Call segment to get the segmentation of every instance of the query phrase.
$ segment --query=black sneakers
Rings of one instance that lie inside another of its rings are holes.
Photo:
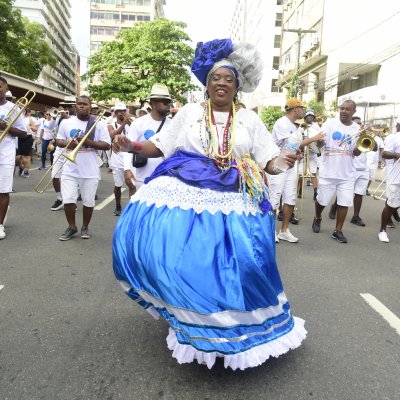
[[[347,238],[343,235],[342,231],[335,230],[332,235],[332,238],[337,240],[338,242],[343,243],[347,243]]]
[[[283,221],[283,215],[282,211],[279,211],[278,216],[277,217],[278,221]]]
[[[366,226],[362,219],[358,216],[353,216],[351,220],[349,221],[352,223],[356,225],[364,227],[365,226]]]
[[[332,205],[329,212],[329,218],[333,220],[336,218],[336,206],[334,205]]]
[[[294,225],[298,225],[299,223],[299,221],[295,216],[293,212],[290,218],[290,221],[289,222]]]
[[[57,199],[53,205],[52,205],[51,209],[52,211],[56,211],[62,209],[63,207],[63,203],[62,201]]]
[[[320,231],[321,223],[322,219],[318,219],[314,217],[314,220],[312,225],[312,229],[314,233],[319,233]]]
[[[113,214],[116,216],[120,216],[122,212],[121,206],[119,205],[117,205],[115,209]]]

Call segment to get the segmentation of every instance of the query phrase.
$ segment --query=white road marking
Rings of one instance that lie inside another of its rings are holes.
[[[392,328],[394,328],[399,335],[400,335],[400,319],[393,313],[383,304],[376,298],[372,295],[368,293],[363,293],[365,294],[360,294],[368,304],[386,320]]]
[[[105,199],[99,204],[94,207],[94,210],[98,211],[103,209],[104,208],[115,199],[115,197],[113,193],[112,195],[111,195]],[[121,191],[122,194],[126,189],[127,188],[122,188]]]
[[[4,285],[0,285],[0,292],[4,287]]]

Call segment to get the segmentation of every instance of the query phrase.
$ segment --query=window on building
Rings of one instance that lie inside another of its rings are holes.
[[[275,70],[279,70],[279,64],[280,60],[279,56],[274,56],[273,59],[272,69]]]
[[[277,13],[276,16],[275,22],[275,26],[278,27],[282,26],[282,13]]]
[[[280,48],[281,40],[281,35],[275,35],[274,38],[274,48]]]
[[[282,88],[278,87],[276,83],[277,81],[277,79],[272,79],[271,86],[271,92],[275,92],[279,93],[282,92]]]

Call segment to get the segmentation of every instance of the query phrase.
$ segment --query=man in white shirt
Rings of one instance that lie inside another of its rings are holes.
[[[112,151],[110,159],[110,167],[112,170],[114,182],[114,193],[116,205],[114,212],[114,216],[120,216],[122,212],[121,199],[121,188],[124,183],[124,158],[123,153],[119,152],[119,153]],[[116,135],[127,135],[131,120],[131,115],[127,111],[127,106],[123,103],[117,103],[114,108],[115,121],[108,124],[108,130],[112,141]],[[130,191],[130,195],[134,194]]]
[[[337,205],[336,228],[331,237],[341,243],[347,243],[347,239],[342,232],[343,225],[347,214],[348,207],[353,206],[353,200],[354,184],[356,176],[356,170],[354,164],[354,157],[358,156],[362,153],[356,148],[357,134],[360,126],[351,119],[356,111],[356,105],[354,101],[350,100],[346,100],[339,108],[339,118],[328,119],[321,127],[322,131],[326,133],[326,142],[322,152],[319,170],[318,194],[315,203],[315,215],[312,227],[313,232],[318,233],[320,232],[322,216],[322,212],[336,194],[337,198]]]
[[[293,212],[296,199],[297,173],[297,167],[286,170],[278,175],[269,175],[270,191],[270,201],[275,213],[279,208],[280,200],[282,196],[282,213],[283,215],[282,226],[279,234],[275,234],[275,241],[284,240],[292,243],[296,243],[300,240],[292,234],[288,228],[289,222]],[[277,120],[273,127],[272,134],[273,141],[281,148],[285,146],[285,144],[290,137],[294,136],[298,137],[299,145],[300,149],[311,143],[322,139],[323,135],[317,135],[311,138],[302,139],[294,122],[303,117],[305,105],[297,98],[287,99],[285,106],[286,115]]]
[[[167,118],[170,111],[172,101],[167,86],[156,84],[152,88],[149,98],[150,104],[152,109],[150,113],[139,118],[134,121],[129,128],[128,137],[130,141],[142,142],[147,140],[160,131],[165,128],[171,123],[171,119]],[[133,154],[128,153],[124,153],[124,170],[125,183],[131,191],[136,191],[144,182],[145,178],[149,177],[158,165],[162,162],[162,158],[149,158],[144,166],[136,167],[132,170]]]
[[[76,116],[63,120],[59,127],[57,138],[57,145],[60,147],[66,147],[71,138],[76,138],[70,144],[68,148],[72,151],[78,144],[84,135],[93,127],[90,134],[79,151],[76,158],[76,163],[69,161],[64,165],[61,180],[61,189],[65,214],[69,227],[58,239],[65,242],[78,232],[75,220],[76,203],[79,189],[83,205],[83,222],[81,230],[81,239],[89,239],[90,235],[88,227],[91,219],[95,202],[95,198],[96,192],[100,178],[100,172],[97,151],[108,150],[111,142],[107,127],[104,121],[100,121],[95,125],[93,125],[95,117],[90,115],[91,101],[88,96],[78,96],[76,106]]]
[[[34,140],[33,135],[35,135],[37,130],[36,123],[36,119],[31,116],[31,112],[30,108],[25,110],[24,123],[26,128],[27,134],[27,138],[18,138],[18,144],[16,165],[19,167],[18,175],[26,178],[30,178],[30,172],[31,160],[33,144]]]
[[[4,227],[4,222],[10,201],[9,193],[12,192],[13,182],[13,177],[16,154],[16,143],[15,138],[25,138],[27,134],[24,122],[23,115],[20,115],[9,129],[7,133],[0,142],[0,240],[6,238],[6,235]],[[8,90],[8,85],[6,79],[0,76],[0,137],[8,125],[4,120],[15,105],[11,102],[6,100],[6,94]],[[9,118],[14,119],[16,115],[12,114]]]
[[[398,130],[396,133],[387,137],[382,155],[383,159],[387,160],[385,171],[387,182],[386,194],[387,198],[381,217],[381,228],[378,237],[381,242],[389,242],[389,239],[386,230],[388,224],[393,214],[400,206],[400,161],[399,163],[400,155],[400,133]]]

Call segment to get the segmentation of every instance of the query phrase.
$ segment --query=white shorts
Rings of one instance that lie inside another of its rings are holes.
[[[392,184],[387,187],[387,203],[389,207],[396,208],[400,207],[400,185],[398,184]]]
[[[317,202],[322,206],[327,206],[331,201],[336,194],[337,198],[337,205],[347,207],[352,207],[353,205],[354,181],[349,180],[345,180],[325,178],[319,178],[317,193]]]
[[[114,182],[116,187],[122,187],[124,184],[124,168],[112,168],[112,172],[114,180]]]
[[[60,179],[62,174],[63,166],[64,161],[65,163],[65,158],[62,156],[58,158],[52,169],[51,176],[53,179],[56,178]],[[67,162],[69,162],[68,160]]]
[[[376,172],[378,168],[378,164],[374,165],[369,166],[369,179],[370,181],[374,181],[375,180]]]
[[[99,179],[95,178],[77,178],[63,175],[61,181],[61,191],[64,204],[74,204],[77,202],[78,194],[78,188],[81,195],[82,201],[83,206],[88,207],[95,207],[95,197],[98,185]]]
[[[354,184],[354,193],[360,195],[365,196],[367,191],[369,180],[369,175],[368,171],[357,171],[356,174],[356,180]]]
[[[313,154],[310,155],[309,164],[309,169],[311,174],[316,175],[317,171],[318,164],[317,163],[317,156]],[[302,159],[299,164],[299,176],[302,176],[304,172],[304,159]]]
[[[7,194],[5,193],[10,193],[12,192],[13,182],[14,166],[10,165],[0,165],[0,193]]]
[[[295,205],[296,198],[297,176],[296,166],[278,175],[269,175],[270,193],[270,201],[273,208],[275,211],[279,208],[281,196],[282,198],[282,204]]]

